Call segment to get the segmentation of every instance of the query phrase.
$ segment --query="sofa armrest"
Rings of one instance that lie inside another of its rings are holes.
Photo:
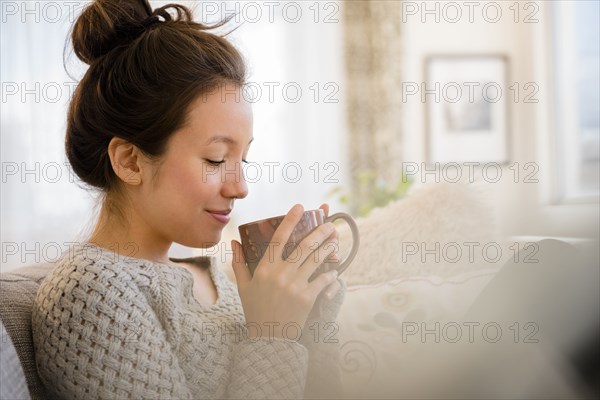
[[[30,399],[29,391],[21,363],[14,346],[2,321],[0,319],[0,399]]]
[[[0,274],[0,320],[6,332],[2,337],[3,343],[9,341],[14,348],[24,374],[31,399],[46,399],[45,389],[38,375],[36,366],[31,327],[32,309],[34,299],[40,283],[53,268],[54,264],[44,264],[19,268],[10,272]],[[4,358],[1,363],[4,364]]]

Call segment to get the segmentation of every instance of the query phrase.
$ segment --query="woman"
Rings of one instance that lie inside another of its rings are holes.
[[[217,244],[236,200],[248,195],[241,167],[253,139],[251,107],[241,95],[246,73],[242,55],[224,38],[207,32],[211,27],[193,22],[191,12],[183,6],[170,4],[153,11],[146,0],[100,0],[89,5],[74,24],[72,38],[75,54],[90,66],[71,100],[67,121],[66,152],[73,169],[83,182],[105,193],[99,218],[91,237],[64,255],[41,285],[34,304],[33,330],[37,369],[52,398],[287,398],[339,396],[338,344],[331,339],[334,322],[345,294],[345,285],[332,271],[307,280],[336,246],[336,231],[331,224],[322,225],[300,244],[301,256],[294,260],[281,260],[282,246],[274,246],[274,257],[264,256],[252,277],[244,261],[239,241],[232,241],[237,289],[211,261],[204,258],[176,259],[167,257],[172,243],[205,248]],[[274,235],[272,244],[285,243],[304,210],[296,204]]]

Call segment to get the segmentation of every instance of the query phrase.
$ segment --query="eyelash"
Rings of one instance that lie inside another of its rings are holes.
[[[207,159],[206,161],[212,165],[219,165],[224,163],[226,161],[224,160],[216,161]],[[246,160],[242,160],[243,163],[248,164],[248,161]]]
[[[219,165],[225,162],[224,160],[218,161],[208,160],[208,159],[206,160],[209,164],[214,165]]]

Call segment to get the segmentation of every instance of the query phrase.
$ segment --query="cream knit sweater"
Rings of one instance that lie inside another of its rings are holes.
[[[332,301],[319,298],[306,324],[301,330],[290,328],[286,334],[292,339],[302,333],[298,341],[270,338],[249,339],[239,296],[235,287],[211,259],[201,257],[179,260],[209,269],[218,293],[217,303],[211,306],[201,306],[192,295],[192,274],[184,268],[120,255],[88,243],[75,246],[58,261],[56,267],[41,284],[35,300],[32,320],[34,344],[38,371],[51,396],[64,399],[125,398],[139,399],[258,398],[340,397],[341,393],[337,328],[334,323],[347,287],[341,279],[342,289]]]

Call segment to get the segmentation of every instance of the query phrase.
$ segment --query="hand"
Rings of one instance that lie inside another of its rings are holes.
[[[294,256],[284,260],[283,255],[284,248],[295,226],[299,223],[304,211],[302,205],[296,205],[288,213],[275,232],[269,246],[269,251],[262,258],[252,276],[245,262],[241,245],[238,241],[232,240],[233,256],[233,267],[250,337],[266,336],[284,338],[286,324],[297,324],[296,328],[301,329],[304,325],[317,297],[328,287],[337,280],[337,271],[322,273],[309,283],[309,278],[318,267],[322,264],[322,260],[337,248],[334,237],[335,229],[332,223],[322,224],[301,241],[297,250],[293,252]]]

